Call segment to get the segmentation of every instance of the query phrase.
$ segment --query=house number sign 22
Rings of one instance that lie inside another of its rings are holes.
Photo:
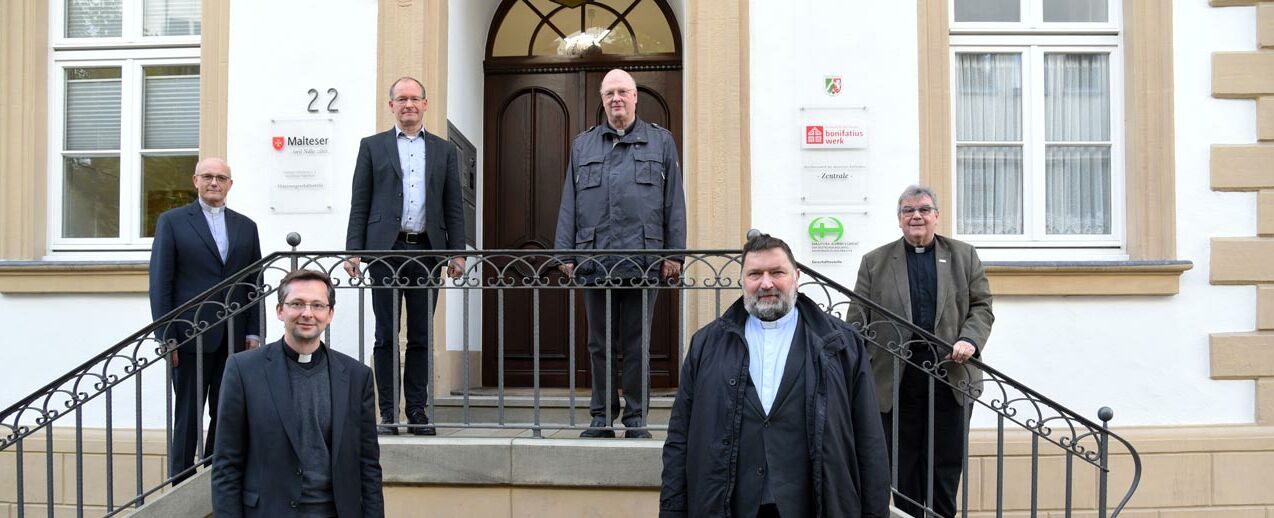
[[[333,113],[339,112],[339,109],[334,106],[339,96],[338,90],[334,88],[329,88],[326,93],[330,96],[326,105],[326,112]],[[317,113],[321,110],[315,106],[319,101],[320,94],[318,90],[312,88],[307,91],[310,96],[310,100],[307,106],[307,111],[311,113]]]

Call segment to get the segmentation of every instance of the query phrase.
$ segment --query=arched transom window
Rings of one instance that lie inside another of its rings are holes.
[[[530,56],[587,57],[606,55],[646,55],[657,54],[674,55],[679,53],[677,33],[671,12],[665,4],[657,0],[507,0],[496,15],[495,35],[488,50],[490,57],[526,57]]]

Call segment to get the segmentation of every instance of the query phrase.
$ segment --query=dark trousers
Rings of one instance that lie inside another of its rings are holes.
[[[915,502],[925,503],[928,484],[928,377],[909,365],[904,371],[894,412],[898,412],[899,423],[898,438],[898,491]],[[939,516],[950,518],[956,514],[956,503],[967,439],[965,434],[971,409],[959,405],[949,385],[935,381],[934,396],[933,501],[926,504]],[[893,412],[882,413],[882,420],[891,461],[894,444],[892,422]],[[920,507],[904,500],[895,498],[895,504],[901,510],[917,518],[927,516]]]
[[[658,290],[628,288],[624,289],[584,289],[584,300],[588,325],[588,347],[591,363],[592,392],[590,404],[590,416],[612,419],[619,415],[620,407],[618,390],[621,385],[620,370],[622,364],[622,381],[624,404],[623,421],[641,420],[637,424],[643,424],[644,399],[648,394],[648,384],[642,375],[643,354],[642,335],[644,329],[649,330],[649,323],[643,323],[642,292],[646,292],[645,318],[651,321]],[[607,372],[607,291],[610,295],[610,363],[609,390],[603,373]]]
[[[197,459],[197,445],[205,400],[210,420],[207,428],[203,456],[208,457],[212,456],[216,429],[218,397],[229,347],[223,342],[216,351],[200,354],[192,349],[189,353],[184,348],[178,351],[178,367],[172,370],[172,381],[174,396],[172,443],[169,449],[169,476],[174,476],[191,467]],[[175,484],[189,477],[193,472],[174,480]],[[206,342],[204,348],[212,348]]]
[[[436,305],[437,289],[417,287],[431,284],[430,275],[436,273],[437,258],[423,257],[412,260],[398,258],[376,259],[368,266],[372,282],[377,287],[372,290],[372,305],[376,323],[373,356],[380,414],[385,419],[397,420],[394,405],[396,400],[394,359],[399,350],[395,345],[398,329],[394,327],[396,314],[401,318],[402,299],[406,301],[406,325],[407,345],[401,380],[406,403],[405,408],[407,415],[425,410],[427,402],[429,363],[428,339],[432,329],[433,309]],[[395,242],[392,250],[430,250],[426,243],[409,244],[400,240]],[[397,299],[391,286],[399,286]]]
[[[757,518],[781,518],[776,504],[764,504],[758,509]]]

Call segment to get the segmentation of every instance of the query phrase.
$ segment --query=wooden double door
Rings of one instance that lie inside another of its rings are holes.
[[[488,73],[485,85],[483,248],[490,250],[553,250],[561,192],[570,157],[570,146],[575,135],[605,121],[599,91],[605,69],[544,73]],[[574,289],[575,326],[571,325],[569,290],[540,289],[536,305],[532,289],[513,288],[483,291],[483,384],[497,386],[502,333],[505,387],[532,386],[536,306],[538,306],[540,381],[541,387],[566,387],[573,374],[577,388],[591,386],[583,291]],[[680,69],[631,72],[638,84],[638,117],[671,130],[681,151],[681,73]],[[675,290],[660,289],[650,331],[650,371],[653,388],[677,386],[679,295]],[[555,282],[561,275],[540,261],[525,264],[495,259],[483,274],[485,278],[502,269],[507,280],[518,284],[521,275],[547,271]],[[570,347],[573,334],[575,347],[575,370],[570,370]]]

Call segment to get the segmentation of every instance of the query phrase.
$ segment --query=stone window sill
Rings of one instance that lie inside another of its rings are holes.
[[[148,261],[0,261],[0,293],[46,293],[50,294],[71,293],[146,293],[148,289]]]
[[[1179,291],[1179,277],[1193,266],[1192,262],[1183,260],[1134,260],[1130,261],[1070,261],[1048,262],[996,261],[984,262],[993,295],[998,296],[1109,296],[1132,295],[1176,295]]]

